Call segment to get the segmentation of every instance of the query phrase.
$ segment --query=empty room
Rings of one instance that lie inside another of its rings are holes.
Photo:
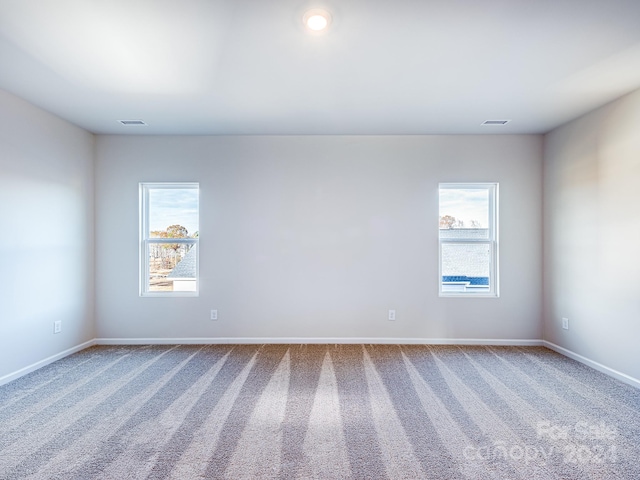
[[[121,0],[0,0],[0,361],[0,479],[639,479],[640,475],[640,4],[639,0],[448,0],[345,1]]]

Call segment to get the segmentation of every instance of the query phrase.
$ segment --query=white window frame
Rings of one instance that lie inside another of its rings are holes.
[[[149,217],[149,189],[196,189],[199,193],[199,183],[195,182],[144,182],[139,184],[140,228],[140,239],[139,243],[140,261],[139,273],[140,271],[139,294],[142,297],[195,297],[199,296],[199,237],[195,238],[150,238]],[[150,244],[193,244],[196,249],[196,291],[149,291],[149,285],[150,273],[149,268]]]
[[[440,183],[438,190],[438,200],[440,197],[440,190],[445,189],[476,189],[488,191],[489,213],[488,238],[441,238],[439,235],[439,276],[438,281],[440,297],[472,297],[495,298],[499,298],[499,268],[498,219],[498,197],[499,185],[496,181],[495,183]],[[443,291],[442,270],[442,248],[444,244],[485,244],[489,246],[490,252],[489,281],[489,292],[484,292],[471,291],[457,292]]]

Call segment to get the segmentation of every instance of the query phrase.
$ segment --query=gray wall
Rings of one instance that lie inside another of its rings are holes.
[[[0,91],[0,224],[2,231],[0,238],[0,378],[36,363],[94,338],[93,197],[93,136],[5,92]],[[53,322],[62,319],[62,333],[53,335]]]
[[[94,136],[0,90],[0,248],[0,378],[95,338],[221,338],[486,339],[544,339],[633,377],[640,378],[640,281],[640,90],[544,136],[534,136],[286,137],[166,137]],[[437,182],[500,181],[501,298],[497,299],[458,299],[437,297]],[[142,181],[200,181],[201,187],[201,295],[197,298],[138,298],[138,183]],[[63,320],[63,333],[52,335],[53,321]],[[208,321],[211,307],[219,309],[220,321]],[[397,309],[397,322],[385,320],[389,308]],[[561,330],[560,318],[570,318],[570,331]],[[97,236],[94,243],[94,198]],[[94,159],[97,183],[94,196]],[[541,235],[544,214],[544,244]]]
[[[549,133],[545,138],[544,187],[544,249],[544,339],[637,379],[640,373],[640,90]],[[561,317],[569,318],[570,330],[561,329]]]
[[[188,137],[98,136],[96,142],[96,312],[98,338],[267,338],[350,338],[541,339],[542,265],[542,136],[275,137]],[[144,181],[199,181],[201,189],[200,262],[201,281],[199,298],[139,298],[138,293],[138,183]],[[497,299],[438,298],[438,182],[485,182],[500,181],[501,298]],[[209,309],[218,308],[220,321],[209,321]],[[397,310],[397,322],[387,321],[387,309]]]

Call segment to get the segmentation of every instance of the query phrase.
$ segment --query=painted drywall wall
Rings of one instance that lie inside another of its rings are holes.
[[[640,380],[640,187],[640,90],[553,131],[545,136],[544,187],[544,339],[627,375]],[[569,318],[569,330],[562,329],[562,317]]]
[[[93,135],[35,107],[4,91],[0,91],[0,224],[2,231],[0,238],[0,378],[67,350],[94,338],[93,173]],[[54,336],[53,327],[56,320],[62,320],[62,332]]]
[[[541,236],[542,136],[531,136],[285,137],[192,137],[98,136],[96,143],[96,300],[98,338],[424,338],[541,339]],[[196,298],[140,298],[138,292],[138,183],[162,181],[196,181],[200,183],[200,295]],[[438,298],[438,182],[491,182],[500,182],[500,260],[501,298]],[[387,321],[387,310],[396,309],[397,321]],[[217,308],[220,320],[211,322],[209,311]]]

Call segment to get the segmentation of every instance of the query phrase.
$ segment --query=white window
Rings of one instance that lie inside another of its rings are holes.
[[[439,184],[439,234],[440,296],[476,296],[499,297],[498,278],[498,183],[471,183],[451,184]]]
[[[198,296],[199,194],[199,183],[140,183],[140,296]]]

